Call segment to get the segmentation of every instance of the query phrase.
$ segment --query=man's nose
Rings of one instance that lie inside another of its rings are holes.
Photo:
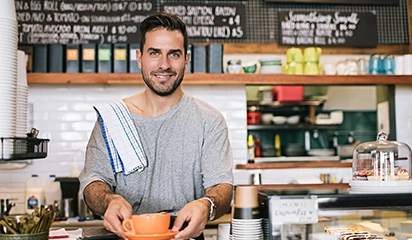
[[[168,61],[170,61],[167,55],[162,55],[159,60],[159,67],[162,69],[169,69],[170,67],[170,62]]]

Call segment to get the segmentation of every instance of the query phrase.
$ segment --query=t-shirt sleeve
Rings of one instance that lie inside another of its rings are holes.
[[[224,183],[233,184],[233,154],[231,148],[229,139],[227,126],[225,120],[222,115],[217,115],[220,116],[210,123],[206,129],[206,136],[203,148],[202,157],[202,168],[204,184],[204,187],[207,188],[217,184]]]
[[[115,180],[111,164],[106,146],[103,137],[100,124],[97,120],[93,129],[86,148],[84,167],[79,175],[80,187],[83,193],[84,188],[92,182],[97,181],[102,181],[109,185],[112,190],[115,188]]]

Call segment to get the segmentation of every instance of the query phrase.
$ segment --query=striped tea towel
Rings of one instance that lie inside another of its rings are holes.
[[[113,172],[116,173],[122,172],[125,176],[137,170],[140,172],[147,166],[147,160],[136,128],[133,122],[131,115],[123,101],[115,101],[108,103],[99,105],[94,107],[98,115],[101,124],[103,136],[107,147],[112,166]]]

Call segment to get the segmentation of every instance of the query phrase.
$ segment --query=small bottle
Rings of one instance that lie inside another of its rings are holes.
[[[37,174],[32,174],[30,178],[27,180],[25,188],[25,209],[27,214],[31,214],[33,213],[35,209],[40,209],[42,204],[44,203],[44,192],[41,179],[39,178]]]
[[[276,156],[279,157],[282,155],[281,146],[280,138],[279,134],[276,134],[275,136],[274,143],[276,152]]]
[[[255,161],[255,145],[254,140],[252,135],[250,135],[249,134],[247,143],[248,149],[248,163],[254,163]]]
[[[60,203],[62,199],[62,192],[60,184],[60,182],[56,181],[55,182],[56,177],[54,174],[50,174],[48,179],[45,181],[44,188],[45,205],[47,206],[54,205],[55,202]]]
[[[261,141],[258,137],[255,141],[255,158],[257,158],[261,157],[261,147],[260,145]]]

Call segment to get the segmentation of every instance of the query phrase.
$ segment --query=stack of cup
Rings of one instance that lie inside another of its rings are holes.
[[[246,239],[251,240],[261,240],[263,236],[262,235],[262,221],[259,210],[258,191],[256,186],[237,186],[236,189],[234,205],[233,212],[233,216],[231,228],[231,239],[236,240]]]
[[[220,223],[218,226],[218,233],[217,240],[230,240],[230,223]]]
[[[303,57],[304,61],[304,74],[310,75],[314,75],[321,74],[323,69],[323,65],[320,61],[320,57],[322,52],[322,49],[317,47],[309,47],[304,49]]]
[[[26,137],[28,130],[28,87],[27,83],[26,64],[26,57],[24,52],[19,50],[17,56],[18,61],[17,68],[17,73],[16,96],[16,126],[15,137]]]
[[[291,47],[293,48],[289,48],[286,53],[286,61],[285,72],[283,73],[290,74],[303,74],[303,59],[302,50],[299,48]]]
[[[15,9],[14,0],[3,0],[0,10],[0,18],[1,22],[0,27],[0,31],[2,35],[0,42],[0,106],[1,111],[0,114],[0,137],[14,137],[16,128],[16,90],[17,68],[17,46],[18,40],[17,36],[18,30]],[[13,142],[9,142],[5,141],[3,147],[3,158],[8,158],[13,152]]]

